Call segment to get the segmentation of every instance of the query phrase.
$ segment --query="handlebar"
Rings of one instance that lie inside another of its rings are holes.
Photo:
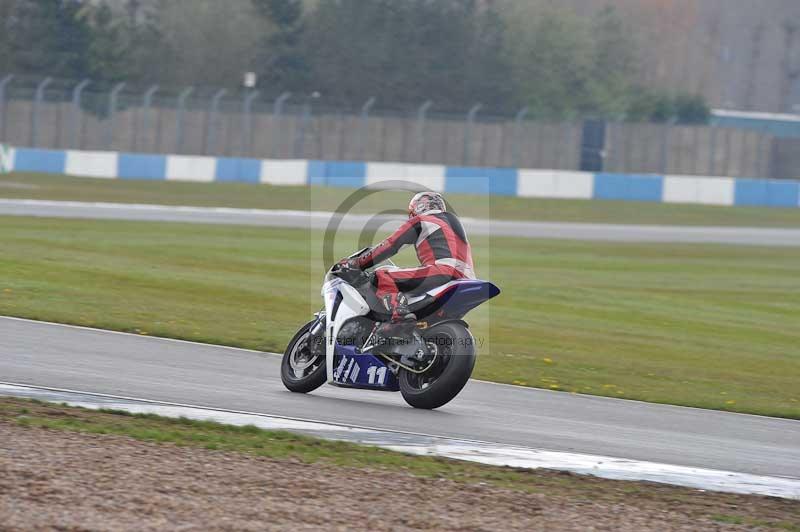
[[[369,277],[367,273],[359,269],[353,268],[343,268],[340,264],[336,263],[330,270],[330,274],[343,280],[349,284],[355,286],[359,286],[368,282],[369,281]]]
[[[351,285],[358,286],[370,280],[370,273],[377,269],[378,265],[376,264],[368,270],[363,270],[359,269],[342,267],[342,263],[336,263],[329,270],[330,274],[340,278]],[[371,250],[371,247],[365,247],[346,258],[350,259],[354,259],[359,257]],[[386,263],[392,267],[397,267],[390,259],[386,259],[380,263]]]

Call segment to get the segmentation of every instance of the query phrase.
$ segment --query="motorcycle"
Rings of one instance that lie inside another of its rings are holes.
[[[490,282],[472,279],[454,280],[418,296],[408,298],[408,308],[416,317],[416,321],[399,327],[402,331],[388,338],[378,334],[379,325],[390,320],[390,312],[369,287],[374,270],[397,267],[390,261],[365,272],[334,265],[325,275],[321,293],[324,299],[324,309],[315,314],[315,318],[300,328],[289,343],[282,358],[281,371],[282,381],[288,390],[298,393],[308,393],[327,383],[338,387],[400,392],[407,403],[413,407],[423,409],[439,408],[454,399],[470,378],[476,361],[475,341],[464,318],[467,313],[500,293],[499,288]],[[347,258],[356,258],[370,249],[366,247]]]

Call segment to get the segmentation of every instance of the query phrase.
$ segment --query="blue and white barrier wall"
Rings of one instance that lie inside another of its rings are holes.
[[[174,181],[264,183],[276,185],[312,185],[354,188],[364,186],[379,187],[382,182],[396,180],[410,180],[432,190],[444,192],[544,198],[625,200],[654,202],[783,207],[800,207],[800,181],[671,175],[642,175],[527,169],[455,167],[397,163],[294,160],[269,160],[68,150],[64,151],[8,147],[0,149],[0,170],[54,173],[98,178],[167,180]]]

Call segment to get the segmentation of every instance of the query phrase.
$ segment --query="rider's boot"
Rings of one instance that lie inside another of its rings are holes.
[[[416,316],[409,311],[407,297],[401,293],[399,294],[391,294],[384,296],[383,301],[384,305],[391,314],[390,321],[380,324],[376,332],[380,338],[388,339],[395,337],[401,338],[406,336],[416,326]]]
[[[384,304],[391,312],[391,321],[380,324],[376,330],[376,335],[379,344],[383,346],[385,352],[401,355],[401,363],[408,366],[414,366],[418,360],[417,357],[425,357],[424,342],[416,330],[417,316],[410,312],[406,295],[401,293],[396,295],[388,295],[384,297]]]

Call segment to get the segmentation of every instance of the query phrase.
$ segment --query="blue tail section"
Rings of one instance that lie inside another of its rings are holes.
[[[500,294],[500,290],[497,286],[490,282],[479,280],[462,280],[457,282],[437,296],[436,300],[424,310],[426,316],[434,316],[438,319],[460,319],[473,309],[492,298]]]

